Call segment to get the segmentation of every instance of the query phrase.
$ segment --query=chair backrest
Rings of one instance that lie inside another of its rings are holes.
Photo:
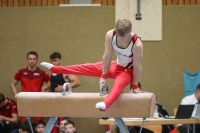
[[[178,108],[174,108],[173,110],[174,114],[175,117],[178,109]]]
[[[178,108],[175,108],[173,109],[174,115],[175,118]],[[178,130],[178,124],[173,125],[175,126],[176,130],[177,133],[179,133]]]

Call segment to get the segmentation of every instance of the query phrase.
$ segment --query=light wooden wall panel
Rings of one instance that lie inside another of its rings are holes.
[[[189,5],[190,4],[190,0],[185,0],[185,5]]]
[[[31,6],[35,6],[36,4],[36,0],[31,0]]]
[[[8,6],[7,0],[2,0],[2,6]]]
[[[31,4],[29,3],[32,3],[28,0],[25,1],[25,6],[30,6]]]
[[[42,0],[42,6],[47,6],[48,4],[48,0]]]
[[[59,6],[59,4],[69,4],[70,2],[70,0],[0,0],[0,7],[2,6],[6,7],[4,6],[21,6],[19,7],[24,6]],[[200,0],[162,0],[162,5],[200,5]],[[101,4],[103,6],[115,6],[115,1],[117,0],[91,0],[91,3],[94,4]],[[24,5],[22,1],[24,1],[25,4]],[[141,0],[142,3],[143,0]],[[136,1],[138,0],[134,0]]]
[[[108,0],[108,5],[114,5],[114,0]]]
[[[8,0],[8,6],[13,6],[14,5],[14,1],[12,0]]]
[[[36,6],[42,6],[42,0],[36,0]]]
[[[59,0],[59,4],[65,4],[65,0]]]
[[[53,0],[53,6],[58,6],[59,4],[59,0]]]
[[[53,1],[52,0],[48,0],[48,6],[53,6]]]
[[[181,5],[184,5],[184,1],[182,0],[177,1],[180,2],[177,4]]]
[[[25,0],[19,0],[19,6],[25,6]]]
[[[141,1],[140,6],[141,7],[140,12],[142,15],[142,19],[140,20],[136,20],[135,16],[137,13],[137,1],[130,0],[126,0],[120,1],[122,0],[116,0],[115,13],[115,17],[116,21],[120,18],[128,18],[131,20],[132,24],[132,28],[133,32],[138,34],[138,36],[142,36],[142,40],[154,41],[158,41],[162,40],[162,1],[155,0]]]
[[[16,8],[19,4],[18,0],[14,0],[13,3],[14,1],[14,5]]]
[[[108,5],[108,0],[102,0],[101,4],[104,5]]]
[[[7,7],[16,6],[14,7],[21,6],[19,7],[28,6],[59,6],[59,4],[69,4],[69,0],[0,0],[0,7],[5,7],[9,6]],[[108,1],[106,0],[105,0],[104,4],[105,2],[106,6]],[[112,2],[113,3],[108,3],[111,5],[115,4]],[[99,1],[100,3],[101,5],[101,0]]]
[[[102,0],[92,0],[92,4],[101,4]]]

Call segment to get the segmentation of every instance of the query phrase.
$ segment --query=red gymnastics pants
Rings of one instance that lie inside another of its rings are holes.
[[[104,100],[103,102],[105,103],[107,109],[112,103],[113,103],[117,100],[124,88],[131,83],[133,75],[133,69],[131,68],[127,68],[117,65],[118,64],[114,61],[112,61],[110,67],[107,77],[108,78],[114,79],[114,83],[109,94],[108,95]],[[102,71],[102,62],[98,62],[96,63],[89,63],[76,65],[64,66],[54,66],[50,69],[51,73],[62,74],[71,74],[83,76],[101,77]]]

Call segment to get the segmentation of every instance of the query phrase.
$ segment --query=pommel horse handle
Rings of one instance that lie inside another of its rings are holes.
[[[108,86],[107,85],[105,86],[102,84],[100,84],[100,89],[99,96],[103,96],[107,94],[108,94]],[[104,90],[105,88],[105,92]]]
[[[62,95],[64,96],[68,94],[73,93],[72,91],[72,87],[70,83],[65,83],[63,84],[63,88]],[[67,91],[68,91],[68,92],[67,93]]]

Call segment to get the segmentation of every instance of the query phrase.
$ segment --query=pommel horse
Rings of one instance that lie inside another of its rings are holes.
[[[154,109],[156,98],[153,93],[141,93],[137,94],[129,93],[122,93],[118,99],[104,112],[100,112],[99,109],[95,108],[95,103],[103,101],[106,95],[99,95],[102,93],[72,93],[70,87],[69,92],[63,91],[63,93],[39,92],[21,92],[16,95],[18,111],[18,116],[27,116],[30,123],[30,117],[50,117],[50,118],[43,132],[44,133],[50,133],[57,120],[58,117],[63,117],[67,116],[72,117],[92,117],[96,118],[111,117],[115,118],[116,123],[122,133],[129,133],[129,132],[122,118],[122,117],[127,118],[143,118],[143,123],[146,118],[153,117]]]

